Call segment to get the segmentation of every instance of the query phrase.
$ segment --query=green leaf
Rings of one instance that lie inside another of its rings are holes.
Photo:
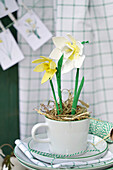
[[[79,68],[77,68],[76,76],[75,80],[75,84],[74,97],[72,107],[73,108],[74,108],[73,110],[72,108],[72,112],[71,114],[74,115],[75,113],[75,109],[76,98],[78,85],[79,75]]]
[[[77,94],[77,103],[79,98],[79,97],[84,84],[84,75],[83,77],[80,84]]]
[[[75,98],[75,101],[74,105],[73,103],[74,107],[72,105],[72,112],[73,114],[76,110],[77,105],[80,94],[84,84],[84,77],[83,77],[80,84],[77,94]],[[73,112],[73,110],[74,110],[74,111]]]
[[[54,87],[51,79],[50,82],[50,83],[53,95],[55,102],[58,115],[59,113],[59,109],[56,97]]]
[[[62,68],[64,53],[59,60],[58,63],[58,65],[56,75],[57,80],[58,94],[59,98],[60,110],[63,111],[62,106],[62,100],[61,87],[61,68]]]
[[[62,65],[63,61],[64,53],[60,58],[58,62],[58,69],[61,70]]]

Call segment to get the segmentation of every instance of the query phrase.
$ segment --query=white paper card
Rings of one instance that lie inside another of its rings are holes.
[[[15,0],[0,0],[0,18],[1,18],[9,14],[10,13],[11,13],[19,9],[19,8]]]
[[[5,70],[14,65],[23,59],[24,59],[23,53],[21,51],[13,36],[9,30],[8,28],[7,30],[6,30],[1,33],[0,34],[0,63],[3,69],[4,70]]]
[[[34,51],[41,47],[41,46],[49,40],[52,36],[51,32],[47,29],[47,28],[42,22],[36,14],[31,10],[25,14],[22,18],[18,20],[16,24],[14,24],[14,26],[18,31],[24,38],[28,43]]]

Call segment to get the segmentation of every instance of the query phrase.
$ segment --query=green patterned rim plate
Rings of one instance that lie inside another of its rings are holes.
[[[110,170],[113,169],[113,167],[111,167],[112,165],[105,165],[105,166],[97,167],[97,168],[95,167],[94,168],[88,168],[88,167],[84,168],[82,170],[84,169],[89,169],[89,170],[91,169],[94,170],[96,168],[96,170],[99,170],[99,169],[102,170],[103,169],[103,170],[107,168],[107,170]],[[38,169],[37,168],[34,168],[32,166],[29,166],[20,161],[19,161],[26,168],[30,170],[39,170],[39,166]],[[78,169],[78,170],[82,168],[76,168],[76,170]],[[67,168],[67,167],[66,170],[72,170]],[[53,169],[50,169],[50,170],[53,170]],[[109,167],[110,167],[110,168]],[[75,168],[74,168],[75,169]],[[41,169],[40,169],[41,170]]]
[[[49,143],[38,143],[36,142],[31,138],[29,142],[28,143],[28,148],[32,155],[36,158],[42,161],[44,161],[48,163],[58,163],[74,161],[84,161],[93,160],[102,157],[106,152],[108,148],[107,142],[103,140],[102,142],[96,145],[95,144],[101,140],[103,139],[97,136],[92,134],[88,134],[87,148],[86,151],[83,151],[82,154],[77,153],[69,155],[62,155],[51,153],[49,150]],[[39,137],[41,138],[45,138],[46,136],[46,134],[40,134]]]
[[[15,155],[22,165],[29,169],[36,170],[51,170],[56,169],[51,166],[51,168],[49,167],[49,169],[46,165],[46,167],[37,165],[33,163],[25,156],[23,152],[21,152],[21,150],[16,146],[14,150]],[[87,164],[84,166],[80,165],[72,169],[83,169],[81,170],[85,169],[89,169],[92,170],[97,169],[95,170],[100,169],[106,169],[112,166],[113,166],[113,156],[111,157],[112,156],[108,156],[107,159],[107,161],[104,160],[100,162],[98,161],[97,163],[91,164],[89,165],[87,161]],[[23,141],[25,142],[29,142],[27,141],[31,138],[27,138],[27,139]],[[70,170],[70,168],[63,168],[65,169]],[[48,164],[49,165],[50,167],[50,164]],[[106,157],[105,155],[104,157]]]

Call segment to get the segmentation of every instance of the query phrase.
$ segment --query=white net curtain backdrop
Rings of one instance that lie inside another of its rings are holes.
[[[76,38],[74,39],[82,41],[87,40],[91,43],[85,45],[84,52],[86,56],[85,61],[80,71],[80,76],[84,75],[85,79],[85,83],[80,98],[85,102],[89,103],[92,116],[94,116],[107,121],[113,122],[113,108],[112,110],[113,102],[113,1],[111,0],[55,0],[29,0],[31,1],[24,0],[23,2],[30,8],[32,8],[52,33],[54,37],[55,35],[59,36],[66,35],[67,32],[71,34]],[[39,55],[48,56],[54,47],[52,41],[50,40],[34,53],[23,38],[19,34],[19,44],[26,58],[19,64],[19,91],[20,97],[19,101],[20,109],[20,132],[21,138],[23,138],[31,135],[31,129],[34,124],[38,122],[43,121],[43,116],[38,115],[33,109],[38,106],[42,102],[47,102],[50,98],[50,89],[49,82],[45,83],[41,86],[41,80],[44,73],[39,73],[33,72],[33,68],[36,66],[31,62],[35,59],[39,58]],[[62,86],[64,88],[73,89],[74,85],[75,75],[76,70],[74,70],[69,73],[63,75]],[[26,13],[24,8],[21,5],[18,15],[19,17]],[[19,0],[19,4],[22,2]]]

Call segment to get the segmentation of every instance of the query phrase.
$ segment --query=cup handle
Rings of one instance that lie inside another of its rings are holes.
[[[39,123],[35,125],[34,125],[31,131],[32,137],[35,141],[45,143],[50,142],[50,139],[48,138],[42,139],[38,137],[36,137],[35,133],[37,132],[35,131],[41,127],[48,127],[48,124],[46,123]]]

